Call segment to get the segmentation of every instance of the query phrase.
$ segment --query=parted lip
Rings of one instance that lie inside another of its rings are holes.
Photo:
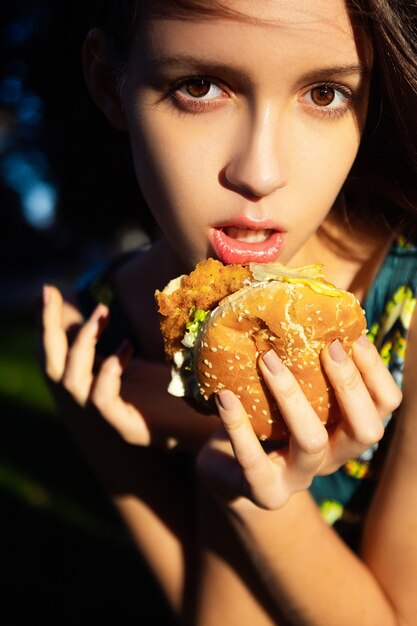
[[[268,218],[259,218],[245,215],[241,215],[221,223],[213,225],[213,228],[218,229],[233,227],[244,229],[257,230],[272,230],[280,232],[285,232],[284,228],[277,224],[272,220]]]
[[[267,263],[276,260],[281,253],[283,244],[283,232],[272,229],[261,229],[268,233],[266,238],[259,241],[242,241],[228,236],[224,229],[228,227],[220,227],[212,229],[211,238],[211,244],[217,258],[226,264],[247,264],[253,262]],[[242,225],[236,228],[242,228]]]

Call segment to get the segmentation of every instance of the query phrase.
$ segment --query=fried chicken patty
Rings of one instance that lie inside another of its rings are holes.
[[[158,306],[161,330],[164,340],[166,354],[171,357],[182,347],[181,342],[186,329],[186,325],[194,311],[198,309],[209,310],[214,309],[223,298],[238,290],[250,282],[252,276],[248,267],[239,265],[224,265],[219,261],[210,258],[198,264],[192,272],[172,281],[164,291],[156,291],[155,296]]]

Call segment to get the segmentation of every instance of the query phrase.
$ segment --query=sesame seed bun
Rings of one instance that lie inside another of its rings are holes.
[[[353,294],[336,288],[325,280],[316,267],[312,274],[311,267],[290,270],[278,264],[271,264],[263,266],[251,264],[252,282],[223,298],[214,309],[199,331],[193,351],[192,363],[197,384],[194,396],[199,395],[208,403],[213,400],[214,394],[222,389],[228,389],[236,393],[245,407],[257,436],[262,440],[286,440],[290,435],[276,403],[262,378],[258,365],[259,356],[272,348],[292,372],[322,422],[329,426],[340,420],[340,411],[322,367],[319,356],[325,345],[338,338],[349,355],[353,344],[367,330],[363,309]]]

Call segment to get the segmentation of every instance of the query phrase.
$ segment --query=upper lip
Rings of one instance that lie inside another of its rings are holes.
[[[215,225],[214,228],[223,228],[231,226],[238,228],[244,229],[257,230],[274,230],[282,232],[285,230],[279,226],[270,219],[253,217],[244,215],[231,219],[224,222],[220,224]]]

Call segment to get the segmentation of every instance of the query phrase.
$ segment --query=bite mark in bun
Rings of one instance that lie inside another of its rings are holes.
[[[325,280],[319,266],[290,269],[278,263],[225,266],[217,260],[209,259],[198,265],[190,275],[175,279],[161,292],[156,293],[166,354],[173,364],[173,380],[169,389],[172,394],[192,397],[204,408],[213,408],[214,394],[222,389],[231,389],[241,399],[259,439],[286,440],[289,434],[278,408],[260,373],[257,360],[264,352],[273,349],[293,373],[322,422],[328,426],[340,420],[340,411],[320,362],[320,353],[326,344],[339,339],[347,352],[351,352],[352,343],[367,331],[363,309],[353,294],[336,288]]]

